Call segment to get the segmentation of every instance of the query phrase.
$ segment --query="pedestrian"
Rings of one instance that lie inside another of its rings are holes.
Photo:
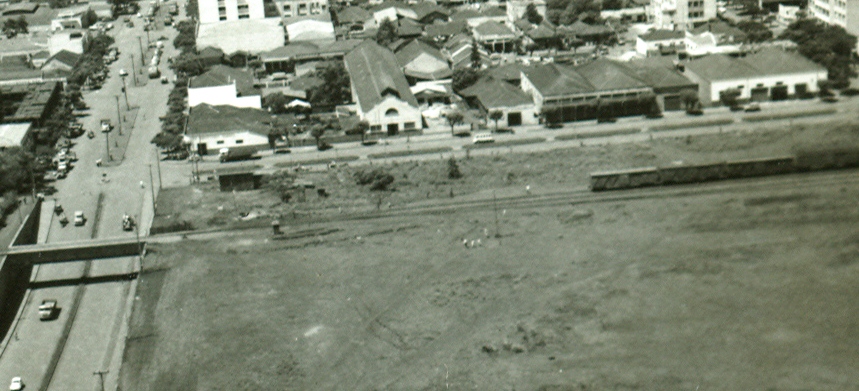
[[[530,196],[530,185],[526,185],[526,194],[529,194]]]

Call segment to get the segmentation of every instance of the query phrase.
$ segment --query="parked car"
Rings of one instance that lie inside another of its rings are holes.
[[[10,391],[21,391],[24,387],[24,385],[21,377],[13,377],[9,388]]]
[[[833,96],[823,96],[825,97],[821,97],[821,101],[827,103],[834,103],[838,102],[838,98],[837,98]]]
[[[759,104],[757,103],[752,103],[748,105],[747,105],[744,110],[746,112],[757,112],[761,111],[761,108]]]
[[[328,150],[333,148],[333,145],[325,141],[321,141],[317,146],[317,148],[319,151],[323,151]]]
[[[125,77],[123,76],[128,76],[128,72],[126,70],[122,69],[119,70],[119,75]]]
[[[83,212],[81,211],[75,211],[74,218],[74,225],[77,226],[81,226],[85,225],[86,221],[86,219]]]
[[[58,317],[59,309],[57,306],[57,300],[51,299],[46,299],[48,300],[43,300],[41,304],[38,308],[39,319],[42,321],[47,321],[56,319]]]

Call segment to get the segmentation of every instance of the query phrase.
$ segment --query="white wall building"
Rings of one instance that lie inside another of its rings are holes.
[[[654,30],[638,36],[636,42],[636,52],[646,57],[650,53],[656,52],[665,47],[671,47],[679,49],[685,47],[686,35],[684,31],[658,30]]]
[[[657,29],[679,30],[688,30],[693,28],[695,23],[701,23],[716,18],[717,9],[716,4],[716,0],[651,0],[650,6],[651,18],[654,25]]]
[[[228,85],[194,88],[188,88],[189,107],[193,107],[204,103],[215,106],[222,105],[228,105],[236,107],[261,109],[261,95],[244,96],[242,97],[237,96],[236,84],[234,82]]]
[[[244,19],[265,19],[263,0],[199,0],[198,6],[199,10],[200,23],[205,24]]]

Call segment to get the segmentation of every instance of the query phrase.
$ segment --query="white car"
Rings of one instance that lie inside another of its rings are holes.
[[[21,377],[13,377],[9,388],[10,391],[18,391],[22,390],[24,385],[23,385]]]
[[[494,139],[492,135],[488,133],[478,133],[480,134],[475,134],[473,138],[473,143],[475,144],[488,143],[493,143]]]
[[[120,69],[119,71],[119,75],[123,77],[128,76],[128,72],[123,69]]]
[[[81,226],[85,225],[86,219],[83,212],[81,211],[76,211],[74,215],[74,225],[77,226]]]

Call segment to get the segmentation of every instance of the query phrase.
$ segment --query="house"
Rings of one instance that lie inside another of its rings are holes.
[[[423,25],[413,20],[403,18],[405,19],[400,19],[397,23],[397,30],[396,28],[397,37],[401,39],[411,39],[419,37],[423,34]]]
[[[473,49],[474,38],[466,34],[459,34],[450,38],[444,45],[443,51],[448,57],[453,69],[465,67],[470,67],[472,64],[471,56]],[[481,58],[481,62],[482,66],[487,66],[490,62],[489,55],[481,45],[477,45],[479,54]]]
[[[53,55],[41,66],[41,70],[47,72],[63,72],[70,74],[76,64],[82,55],[64,50]]]
[[[487,22],[494,22],[502,24],[508,21],[506,12],[497,7],[483,7],[479,10],[473,9],[467,9],[456,12],[450,15],[450,21],[465,21],[471,29]]]
[[[526,31],[525,32],[525,36],[539,48],[561,48],[561,40],[555,29],[551,27],[549,23],[542,23],[539,25]]]
[[[445,79],[452,77],[452,72],[444,55],[438,50],[419,40],[413,40],[396,52],[396,58],[408,81],[412,84],[418,81],[424,81]]]
[[[686,91],[693,91],[697,93],[698,89],[698,85],[680,72],[672,59],[665,57],[652,57],[630,61],[627,65],[648,85],[653,89],[655,95],[661,111],[675,111],[684,109],[682,94]]]
[[[48,39],[48,49],[52,56],[53,55],[64,50],[83,55],[84,49],[87,45],[91,35],[86,30],[74,30],[68,29],[52,33]]]
[[[33,145],[32,124],[29,122],[23,122],[21,123],[6,123],[0,124],[0,150],[18,147],[31,152]]]
[[[292,43],[260,54],[260,58],[265,68],[267,73],[282,72],[286,72],[290,73],[295,71],[295,65],[299,63],[335,59],[341,59],[363,41],[360,40],[348,39],[331,42],[302,42]]]
[[[567,42],[576,39],[585,43],[598,44],[604,44],[615,36],[615,31],[610,27],[606,25],[590,25],[581,21],[577,21],[572,24],[564,26],[559,26],[557,30],[558,34],[564,37]]]
[[[464,21],[457,21],[453,22],[439,23],[438,22],[424,26],[424,31],[423,35],[431,39],[437,43],[445,43],[452,37],[458,34],[467,32],[467,23]]]
[[[318,42],[327,41],[331,42],[335,41],[335,37],[333,24],[329,21],[320,21],[307,19],[287,25],[286,28],[289,42],[313,41]]]
[[[492,21],[487,21],[473,28],[472,33],[476,41],[485,47],[491,52],[504,53],[516,50],[518,38],[514,32],[503,24]]]
[[[747,34],[743,31],[730,25],[723,21],[709,21],[689,31],[691,34],[698,35],[708,32],[713,34],[716,37],[718,44],[739,44],[747,40]]]
[[[32,123],[34,127],[43,126],[46,119],[60,101],[64,83],[57,81],[51,81],[45,82],[37,81],[35,82],[6,85],[0,85],[0,100],[3,104],[4,115],[1,121],[12,123]],[[1,77],[4,72],[0,72]]]
[[[347,31],[352,32],[363,32],[366,26],[375,26],[375,21],[372,14],[366,10],[362,8],[354,6],[346,7],[336,12],[336,17],[337,25],[346,27]]]
[[[188,90],[188,105],[192,107],[202,104],[207,104],[215,106],[227,105],[248,108],[261,108],[261,101],[260,92],[254,88],[253,76],[248,72],[222,65],[216,65],[204,74],[191,79]]]
[[[46,33],[51,31],[52,20],[62,11],[55,9],[51,9],[47,3],[27,2],[22,2],[8,5],[5,9],[0,10],[0,26],[10,19],[19,19],[22,15],[28,24],[28,31],[31,33]]]
[[[204,67],[209,67],[220,64],[224,63],[225,53],[221,49],[209,46],[204,48],[197,53],[196,58]]]
[[[656,54],[663,52],[667,52],[674,53],[685,48],[685,43],[686,35],[684,31],[660,30],[654,30],[638,36],[636,40],[636,52],[644,56]]]
[[[263,110],[252,108],[242,108],[225,105],[216,105],[202,104],[190,109],[186,134],[183,137],[183,142],[190,146],[191,151],[201,155],[218,154],[221,148],[235,148],[261,150],[269,148],[268,132],[271,128],[271,114]]]
[[[89,27],[84,20],[84,16],[90,9],[85,6],[83,7],[71,7],[60,11],[55,18],[51,20],[51,25],[50,27],[51,31],[57,31],[69,29],[83,29]]]
[[[789,25],[794,22],[798,19],[798,14],[801,10],[800,6],[787,5],[783,4],[779,4],[777,14],[777,20],[781,25],[785,26]]]
[[[420,106],[431,106],[436,103],[443,104],[450,104],[454,94],[452,88],[452,82],[449,78],[445,80],[416,82],[410,89]]]
[[[562,122],[592,119],[600,117],[616,117],[645,114],[652,106],[654,97],[652,88],[632,70],[617,62],[602,58],[583,65],[572,67],[553,63],[526,68],[522,70],[521,88],[532,97],[535,104],[535,110],[554,122]]]
[[[371,8],[372,14],[377,26],[381,24],[385,19],[395,22],[400,19],[405,18],[413,20],[417,20],[417,13],[407,4],[399,2],[385,2]]]
[[[478,107],[485,116],[497,110],[503,114],[497,125],[506,127],[524,125],[532,125],[538,123],[538,113],[535,105],[530,96],[518,88],[504,81],[491,78],[484,78],[473,85],[461,91],[460,95],[473,106]]]
[[[368,40],[360,44],[344,58],[346,68],[350,76],[352,97],[356,103],[358,116],[369,123],[371,132],[386,132],[390,135],[396,135],[400,130],[407,131],[422,128],[422,118],[417,101],[409,88],[408,82],[397,64],[396,56],[389,50],[380,46],[373,41]]]
[[[789,52],[776,48],[766,48],[754,54],[750,54],[743,58],[735,58],[719,54],[711,55],[685,63],[684,75],[698,84],[699,98],[703,104],[718,104],[721,100],[722,95],[728,92],[739,93],[737,99],[743,101],[785,100],[790,98],[818,92],[820,82],[827,79],[828,74],[825,68],[796,53]]]
[[[616,20],[626,24],[635,23],[643,23],[647,21],[647,12],[645,6],[636,6],[638,7],[633,7],[614,10],[600,10],[600,18],[606,20]]]
[[[41,68],[47,61],[51,56],[49,50],[44,50],[33,54],[29,56],[30,63],[33,67],[37,68]]]
[[[495,79],[504,81],[516,87],[520,86],[522,71],[525,67],[521,64],[513,62],[494,67],[487,70],[488,75]]]
[[[430,2],[424,1],[411,5],[411,9],[415,12],[415,20],[420,23],[423,24],[444,23],[449,21],[449,12],[444,8]]]

